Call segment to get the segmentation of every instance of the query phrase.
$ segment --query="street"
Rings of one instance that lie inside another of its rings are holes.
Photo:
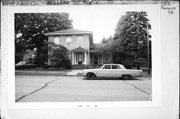
[[[124,80],[116,78],[99,78],[95,80],[88,80],[84,77],[80,76],[34,76],[20,75],[16,75],[15,83],[16,93],[16,102],[68,102],[89,101],[147,101],[151,100],[150,97],[152,88],[151,83],[151,77],[141,77],[136,79]]]

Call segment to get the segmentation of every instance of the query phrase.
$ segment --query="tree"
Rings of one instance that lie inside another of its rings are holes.
[[[58,45],[52,42],[51,41],[48,45],[48,49],[49,51],[48,56],[52,64],[51,66],[56,67],[58,67],[69,68],[67,69],[71,68],[71,64],[69,58],[69,53],[68,49],[61,45]]]
[[[19,44],[22,45],[22,49],[19,51],[16,50],[16,53],[21,52],[21,53],[27,49],[32,49],[37,48],[37,58],[36,63],[40,64],[39,63],[41,62],[39,58],[39,56],[41,52],[41,47],[43,47],[48,44],[46,44],[47,38],[44,34],[45,33],[54,31],[58,30],[62,30],[70,28],[72,28],[72,20],[69,19],[69,14],[67,13],[16,13],[15,16],[15,41],[16,49]]]
[[[48,47],[46,44],[44,47],[43,45],[40,49],[40,51],[38,59],[40,61],[39,64],[38,62],[39,66],[46,67],[47,66],[48,58]]]
[[[114,53],[118,54],[119,53],[117,56],[123,57],[120,62],[126,64],[124,65],[128,65],[135,66],[137,61],[143,61],[144,63],[144,60],[136,60],[139,59],[145,59],[147,63],[148,57],[148,42],[149,42],[147,38],[148,36],[148,29],[151,29],[151,25],[149,24],[149,20],[147,17],[147,13],[145,12],[127,12],[125,15],[121,16],[116,28],[114,38],[113,37],[115,43],[114,44]],[[131,62],[134,61],[136,62]],[[137,63],[140,64],[142,63]]]
[[[108,52],[112,52],[112,42],[113,40],[111,35],[110,37],[106,38],[105,37],[101,40],[101,44],[98,50],[99,52],[99,54],[104,54]]]

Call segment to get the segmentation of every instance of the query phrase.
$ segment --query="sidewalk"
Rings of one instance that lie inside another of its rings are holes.
[[[82,76],[82,70],[72,70],[68,72],[67,71],[66,76]]]
[[[40,71],[33,70],[35,71],[31,70],[16,70],[15,73],[17,75],[26,75],[41,76],[82,76],[82,70],[49,70],[51,71],[47,70],[40,70],[42,71],[38,70]]]
[[[26,75],[41,76],[82,76],[82,69],[65,70],[61,69],[63,70],[55,70],[39,69],[29,69],[27,70],[16,70],[15,73],[17,75]],[[143,77],[151,77],[151,75],[148,75],[147,72],[143,72]]]

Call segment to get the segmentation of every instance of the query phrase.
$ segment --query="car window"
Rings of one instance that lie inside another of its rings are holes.
[[[120,65],[121,70],[122,69],[127,69],[122,65]]]
[[[111,65],[106,65],[102,68],[105,69],[111,69]]]
[[[121,69],[119,65],[112,65],[112,69]]]

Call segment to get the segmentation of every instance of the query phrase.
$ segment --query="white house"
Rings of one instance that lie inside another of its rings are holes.
[[[71,53],[70,58],[72,65],[89,65],[90,63],[90,48],[93,47],[93,36],[92,32],[88,31],[73,29],[66,29],[68,30],[63,30],[47,33],[44,35],[48,36],[48,42],[54,42],[56,44],[62,45],[66,47]],[[49,66],[51,63],[52,62],[48,62]]]
[[[70,52],[70,59],[73,67],[74,66],[82,66],[91,65],[96,64],[94,65],[103,64],[103,61],[107,61],[105,62],[110,63],[112,62],[112,56],[105,56],[107,57],[99,56],[95,53],[97,52],[94,52],[96,47],[93,46],[95,46],[93,43],[93,33],[90,31],[81,30],[75,29],[66,29],[68,30],[63,30],[52,32],[47,33],[44,35],[48,36],[48,42],[53,42],[56,44],[62,45],[67,48]],[[51,65],[51,61],[49,59],[48,61],[48,65]]]

